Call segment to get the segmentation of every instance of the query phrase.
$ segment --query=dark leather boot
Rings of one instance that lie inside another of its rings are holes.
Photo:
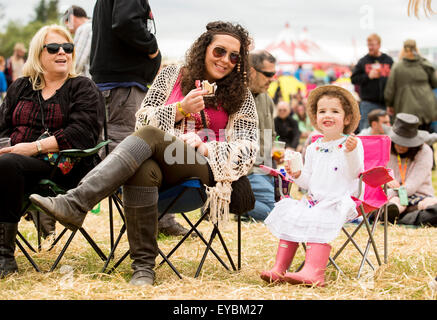
[[[153,285],[155,278],[155,274],[154,270],[156,257],[158,254],[157,233],[158,227],[158,187],[143,187],[127,185],[123,187],[123,202],[127,228],[130,256],[133,261],[132,264],[133,273],[130,284],[136,286]]]
[[[93,208],[97,203],[111,194],[129,178],[133,175],[142,163],[151,156],[151,151],[149,145],[141,138],[134,136],[128,136],[98,165],[92,170],[82,179],[77,187],[69,190],[66,194],[53,197],[45,197],[35,194],[30,195],[30,200],[47,214],[53,217],[66,227],[72,230],[75,230],[81,227],[85,218],[87,212]]]
[[[15,241],[17,233],[18,227],[18,223],[12,223],[0,222],[0,278],[3,278],[12,273],[18,272],[18,268],[14,257],[15,247]]]

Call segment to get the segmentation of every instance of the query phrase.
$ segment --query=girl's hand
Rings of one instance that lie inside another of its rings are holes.
[[[284,163],[284,167],[286,171],[291,177],[295,179],[299,178],[301,174],[301,170],[300,170],[296,172],[294,172],[292,171],[290,165],[289,167],[288,161],[285,161]]]
[[[347,139],[345,143],[345,150],[346,152],[350,152],[354,150],[356,148],[357,144],[357,137],[353,134],[347,138]]]
[[[393,189],[398,188],[400,187],[400,183],[396,180],[393,180],[387,183],[388,188],[389,188]]]
[[[198,88],[191,90],[184,98],[181,102],[181,107],[185,113],[197,113],[204,109],[205,107],[203,96],[209,92],[206,90],[202,90],[201,88]]]
[[[29,142],[27,143],[19,143],[13,146],[0,149],[0,155],[8,153],[12,153],[19,154],[27,156],[32,156],[38,153],[38,150],[35,142]]]

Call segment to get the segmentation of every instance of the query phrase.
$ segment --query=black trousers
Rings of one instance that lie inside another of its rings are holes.
[[[33,192],[41,179],[49,178],[54,166],[43,160],[28,156],[9,153],[0,156],[0,222],[18,223],[21,218],[21,214],[23,202],[28,195]],[[65,175],[57,168],[53,181],[65,188],[70,188],[76,186],[86,171],[83,166],[75,166],[69,173]]]

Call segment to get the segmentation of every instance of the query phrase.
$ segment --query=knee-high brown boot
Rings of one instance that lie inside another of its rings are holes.
[[[155,278],[155,274],[154,270],[156,257],[158,254],[157,233],[158,229],[158,187],[149,187],[126,185],[123,188],[123,202],[126,219],[130,256],[133,261],[132,263],[133,275],[130,284],[137,286],[149,285],[153,285]]]

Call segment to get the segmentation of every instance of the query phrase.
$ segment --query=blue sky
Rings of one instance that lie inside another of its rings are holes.
[[[207,22],[218,19],[238,22],[245,26],[254,37],[256,48],[263,48],[281,31],[287,21],[298,34],[305,26],[308,30],[310,37],[333,54],[349,56],[361,56],[366,52],[365,41],[368,34],[375,32],[381,35],[383,40],[382,47],[386,50],[399,48],[404,40],[408,38],[416,39],[419,47],[437,46],[437,15],[430,18],[423,17],[419,19],[407,16],[407,0],[276,0],[272,1],[260,0],[222,0],[218,1],[186,0],[149,0],[156,20],[158,42],[165,56],[174,57],[182,57],[191,42],[203,31]],[[39,0],[0,0],[5,8],[5,21],[13,19],[25,22],[31,19]],[[91,17],[95,0],[60,0],[60,7],[63,11],[71,4],[82,6]],[[354,38],[356,45],[356,49],[351,45]]]

